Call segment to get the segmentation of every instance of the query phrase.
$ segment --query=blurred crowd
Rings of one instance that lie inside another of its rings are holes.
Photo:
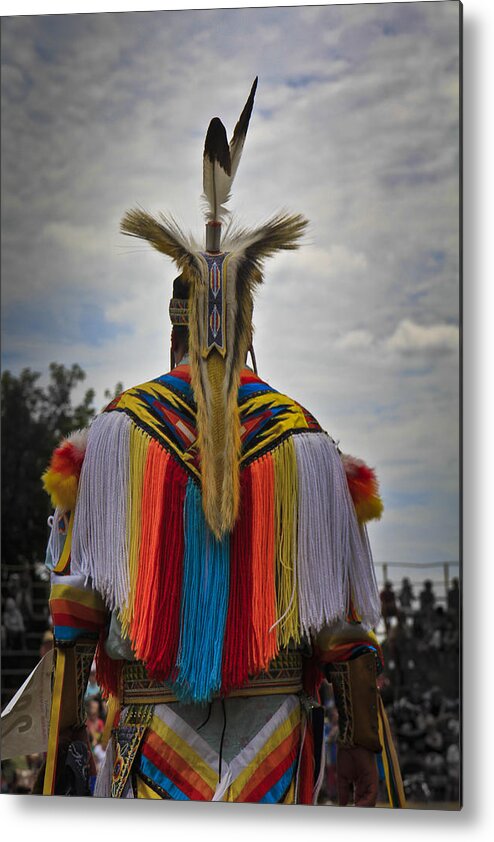
[[[388,716],[395,739],[406,794],[409,801],[430,802],[459,802],[460,782],[460,717],[459,698],[448,698],[438,686],[427,689],[414,684],[401,695],[400,699],[387,707]]]
[[[438,603],[431,580],[425,581],[421,590],[416,595],[409,579],[404,578],[397,594],[391,582],[386,582],[381,593],[381,600],[384,629],[382,644],[386,668],[379,681],[400,761],[406,796],[410,803],[425,802],[431,803],[458,802],[460,787],[460,709],[459,688],[460,592],[458,579],[453,579],[444,602]],[[20,574],[14,572],[2,586],[2,653],[8,658],[26,651],[28,634],[38,629],[40,657],[53,646],[53,638],[47,615],[35,613],[32,595],[32,579],[27,571]],[[105,755],[102,739],[108,710],[96,680],[96,671],[93,663],[85,696],[88,735],[96,767],[100,767]],[[335,765],[338,731],[338,720],[331,689],[327,684],[323,694],[326,711],[326,774],[321,795],[322,803],[337,803]],[[13,758],[2,763],[1,793],[30,793],[43,761],[42,755]],[[381,779],[379,801],[386,802],[385,784]]]
[[[96,668],[93,662],[85,695],[86,725],[89,740],[97,773],[105,756],[105,749],[103,745],[103,736],[107,713],[107,702],[102,697],[101,691],[96,681]],[[31,792],[44,762],[44,754],[31,755],[15,757],[2,762],[1,787],[1,792],[11,794],[27,794]],[[94,780],[90,783],[94,784]]]
[[[2,583],[2,613],[1,636],[2,652],[7,650],[14,651],[27,649],[26,640],[26,632],[30,630],[34,619],[31,571],[27,568],[20,573],[11,573],[6,581]]]
[[[408,580],[404,579],[397,598],[391,584],[387,581],[381,594],[382,609],[385,632],[383,647],[387,672],[392,682],[396,698],[402,690],[410,687],[415,680],[427,689],[437,683],[448,696],[458,696],[459,674],[460,627],[459,584],[458,579],[453,579],[444,604],[438,604],[430,580],[425,581],[417,600]]]
[[[23,652],[32,648],[32,638],[38,641],[43,632],[50,629],[51,622],[49,614],[47,598],[47,586],[49,574],[43,564],[37,564],[34,570],[26,561],[25,565],[10,571],[7,565],[2,565],[1,598],[2,615],[1,620],[1,643],[2,653]]]
[[[459,579],[453,579],[443,602],[437,600],[432,580],[426,580],[416,595],[409,579],[405,578],[396,594],[392,582],[386,582],[381,593],[381,601],[384,630],[382,642],[385,668],[379,680],[380,690],[387,712],[401,768],[406,798],[409,803],[458,804],[460,797],[460,693],[459,668],[460,628],[460,596]],[[324,695],[326,711],[326,775],[321,795],[322,803],[337,803],[336,774],[336,754],[338,734],[338,719],[331,691],[328,687]],[[387,799],[381,768],[379,801],[386,803]]]
[[[458,648],[459,642],[459,621],[460,597],[459,580],[454,578],[447,592],[446,605],[438,604],[431,580],[425,580],[422,589],[416,597],[409,579],[404,577],[400,590],[396,596],[392,583],[387,580],[380,595],[382,615],[388,640],[391,636],[393,627],[412,627],[411,636],[415,639],[422,639],[436,649],[442,650]]]
[[[381,594],[382,613],[386,631],[383,647],[386,665],[381,692],[386,705],[398,752],[407,796],[411,801],[436,802],[459,802],[460,790],[460,594],[459,579],[453,578],[443,603],[438,601],[431,580],[426,580],[416,596],[409,580],[404,578],[397,595],[390,582],[386,582]]]

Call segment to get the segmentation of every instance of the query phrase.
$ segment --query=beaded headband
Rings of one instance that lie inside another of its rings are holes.
[[[173,326],[189,326],[189,303],[187,299],[171,298],[169,306],[169,314],[171,322]]]

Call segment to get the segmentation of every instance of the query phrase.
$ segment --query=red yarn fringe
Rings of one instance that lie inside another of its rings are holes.
[[[273,626],[276,621],[275,548],[275,518],[274,503],[275,493],[274,468],[271,454],[267,454],[254,462],[250,467],[252,492],[252,518],[251,522],[252,536],[252,618],[253,632],[251,636],[249,650],[249,670],[253,675],[268,668],[269,664],[276,656],[278,652],[277,632]]]
[[[170,679],[174,681],[180,629],[180,613],[183,570],[184,538],[183,509],[188,478],[186,471],[171,457],[167,466],[162,494],[162,506],[163,516],[160,523],[161,537],[158,553],[156,557],[158,563],[153,584],[152,601],[149,609],[148,644],[146,648],[146,667],[150,676],[159,680]]]
[[[320,701],[320,687],[324,677],[320,664],[320,653],[316,653],[309,657],[303,657],[302,677],[303,689],[306,694],[319,703]]]
[[[311,805],[313,803],[314,781],[315,764],[314,759],[314,739],[312,725],[309,719],[307,723],[300,762],[299,783],[298,797],[297,802],[301,804]]]
[[[101,632],[95,654],[96,670],[96,677],[97,683],[101,689],[103,697],[108,699],[110,695],[120,698],[121,677],[123,661],[110,658],[105,649],[106,629]]]
[[[156,679],[162,680],[170,677],[175,665],[179,638],[180,601],[182,581],[182,568],[184,547],[183,524],[183,510],[187,479],[187,472],[155,441],[151,441],[148,449],[144,477],[141,510],[141,540],[139,558],[139,575],[136,586],[135,611],[130,633],[137,659],[145,662],[149,674]]]
[[[242,471],[240,479],[240,512],[230,539],[230,583],[229,600],[224,639],[222,674],[222,693],[228,693],[234,688],[243,686],[247,682],[249,674],[249,658],[250,640],[252,636],[252,488],[250,467]]]

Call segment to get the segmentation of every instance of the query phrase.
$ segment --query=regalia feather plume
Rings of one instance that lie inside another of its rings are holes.
[[[245,140],[252,111],[258,80],[256,76],[247,101],[236,125],[230,143],[228,144],[225,127],[219,118],[212,118],[206,136],[203,157],[203,197],[206,203],[206,219],[210,222],[221,222],[226,212],[225,205],[230,198],[232,184],[237,171]]]
[[[221,242],[221,229],[244,144],[253,107],[257,83],[256,77],[229,144],[223,123],[216,117],[211,120],[206,136],[203,159],[203,198],[205,202],[206,247],[202,250],[193,239],[185,235],[173,218],[162,215],[156,218],[139,208],[126,212],[120,228],[124,234],[147,240],[154,248],[173,259],[188,287],[189,350],[192,385],[197,406],[198,446],[201,463],[202,502],[206,519],[217,540],[232,530],[238,515],[239,491],[240,426],[237,399],[240,376],[252,339],[252,317],[255,289],[262,282],[264,260],[283,250],[297,249],[308,220],[298,214],[280,213],[255,229],[240,228],[230,223]]]

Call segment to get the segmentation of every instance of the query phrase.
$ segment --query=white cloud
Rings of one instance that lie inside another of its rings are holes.
[[[335,345],[342,350],[359,350],[366,351],[374,345],[375,339],[369,331],[365,330],[353,330],[336,340]]]
[[[372,349],[378,354],[386,355],[382,358],[395,363],[401,357],[409,358],[432,359],[437,356],[448,355],[457,355],[459,350],[459,330],[456,325],[444,324],[420,325],[409,319],[402,319],[392,334],[382,338],[374,336],[370,331],[363,329],[351,330],[341,336],[336,340],[335,345],[338,349],[350,351],[360,351],[364,353]]]
[[[404,319],[400,322],[392,336],[387,339],[385,345],[390,352],[397,352],[406,356],[417,353],[425,353],[429,355],[441,354],[458,352],[459,346],[459,334],[458,327],[454,325],[437,324],[425,326],[419,325],[408,319]]]
[[[48,222],[44,227],[40,233],[40,240],[45,239],[52,242],[57,248],[71,252],[72,254],[77,253],[85,258],[89,255],[96,257],[100,256],[104,247],[104,239],[101,235],[101,231],[98,228],[87,225],[80,224],[76,225],[68,221],[62,221],[58,222]]]

